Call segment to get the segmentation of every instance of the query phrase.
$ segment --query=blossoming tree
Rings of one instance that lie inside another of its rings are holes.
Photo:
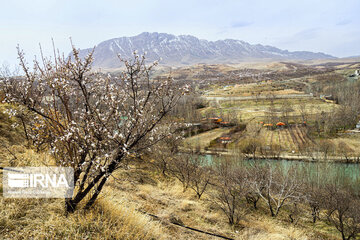
[[[83,60],[79,56],[79,52],[74,46],[70,58],[56,53],[54,59],[42,57],[41,61],[34,60],[34,66],[31,70],[25,60],[23,51],[18,48],[18,54],[21,67],[24,73],[24,77],[6,77],[1,80],[1,87],[5,94],[5,102],[19,106],[20,111],[27,111],[32,117],[26,123],[26,131],[33,144],[37,147],[50,152],[59,166],[74,167],[74,178],[75,188],[72,198],[65,199],[65,207],[67,212],[73,212],[80,202],[84,202],[85,209],[91,207],[101,191],[108,178],[130,154],[139,152],[150,147],[171,133],[173,123],[164,119],[173,108],[181,97],[187,90],[187,86],[178,86],[171,78],[163,79],[152,79],[150,75],[157,62],[150,65],[145,64],[145,57],[134,52],[134,58],[130,60],[120,59],[124,65],[123,71],[117,75],[103,74],[92,71],[93,50]],[[16,110],[11,112],[16,115]]]

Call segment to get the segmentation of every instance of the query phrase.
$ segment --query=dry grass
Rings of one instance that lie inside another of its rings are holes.
[[[249,240],[263,240],[274,239],[278,240],[282,239],[286,240],[290,239],[299,240],[315,239],[314,236],[311,236],[311,233],[305,231],[305,230],[297,228],[293,226],[285,226],[276,220],[265,217],[261,219],[254,219],[250,222],[245,222],[243,223],[246,228],[243,232],[241,237],[238,239]]]
[[[350,134],[346,135],[345,134],[340,137],[336,138],[330,139],[334,144],[336,146],[337,146],[341,143],[345,143],[351,150],[350,155],[359,156],[360,154],[360,133],[355,133],[351,135]]]
[[[124,179],[124,181],[120,181],[112,179],[107,188],[104,198],[109,199],[120,204],[126,202],[130,202],[136,206],[140,210],[159,216],[163,221],[163,225],[166,226],[166,232],[174,239],[220,239],[206,235],[186,230],[182,228],[170,225],[168,223],[174,219],[180,221],[185,225],[240,240],[271,239],[275,240],[286,239],[308,240],[329,239],[338,239],[336,233],[333,228],[323,229],[321,234],[311,223],[309,219],[296,226],[289,223],[287,217],[286,212],[278,218],[269,217],[264,204],[259,204],[260,209],[258,211],[250,210],[244,210],[244,217],[237,226],[233,227],[227,224],[227,219],[223,214],[213,203],[213,198],[212,191],[205,193],[201,200],[197,199],[194,192],[190,190],[184,192],[180,183],[172,179],[164,179],[144,169],[140,170],[132,169],[130,172],[120,171],[116,174],[116,179]],[[336,234],[330,237],[326,237],[329,231]],[[244,201],[244,209],[251,209],[249,208]],[[325,237],[321,237],[322,233]]]
[[[202,230],[223,235],[237,239],[305,239],[320,239],[312,233],[318,231],[311,226],[293,226],[283,219],[274,219],[267,216],[263,207],[258,211],[245,211],[243,219],[238,226],[232,227],[227,224],[227,220],[220,210],[214,206],[211,191],[203,196],[201,200],[197,199],[194,192],[190,190],[184,192],[180,183],[174,179],[161,177],[147,165],[143,164],[130,166],[130,170],[120,170],[110,179],[93,208],[85,213],[80,210],[68,216],[64,215],[64,199],[10,199],[0,198],[0,239],[140,239],[219,239],[201,233],[197,233],[171,224],[174,220]],[[42,166],[46,163],[51,163],[51,159],[46,153],[37,153],[20,145],[9,144],[7,148],[0,148],[2,166]],[[222,128],[204,134],[201,141],[206,145],[210,140],[224,133]],[[141,212],[147,212],[159,216],[161,221],[155,220]],[[321,229],[324,233],[334,232],[333,228],[328,228],[324,223]],[[334,236],[326,239],[336,239]]]
[[[237,118],[247,122],[251,120],[256,119],[259,121],[264,121],[269,115],[269,111],[273,106],[275,115],[281,117],[282,115],[281,111],[285,106],[291,106],[290,112],[288,114],[289,117],[296,119],[300,119],[301,113],[304,108],[304,114],[308,115],[309,118],[316,116],[322,112],[332,112],[338,105],[330,103],[327,103],[319,99],[313,98],[285,99],[275,99],[274,101],[259,99],[258,101],[254,100],[227,100],[225,97],[225,100],[221,100],[217,102],[213,101],[210,105],[211,107],[204,108],[200,111],[204,115],[210,112],[214,112],[217,114],[222,114],[226,117],[229,113],[232,116],[237,116]]]
[[[95,208],[85,214],[80,211],[67,217],[64,215],[63,206],[63,200],[25,199],[6,199],[0,198],[1,211],[0,218],[0,238],[3,239],[165,239],[158,223],[153,222],[147,217],[137,212],[133,208],[114,206],[104,200],[98,202]]]
[[[231,130],[227,128],[217,128],[215,129],[201,133],[192,137],[185,139],[184,143],[185,145],[189,145],[193,147],[198,146],[202,149],[209,146],[211,141],[225,134]]]
[[[219,239],[205,234],[195,232],[170,224],[174,220],[189,226],[210,232],[232,237],[236,237],[233,229],[228,225],[225,217],[216,209],[212,207],[209,200],[209,196],[205,196],[203,200],[198,200],[193,192],[189,190],[184,192],[180,183],[171,179],[162,179],[162,181],[158,181],[147,183],[150,176],[148,172],[134,169],[130,173],[126,174],[122,170],[116,174],[116,179],[125,179],[124,183],[115,180],[111,180],[106,191],[106,198],[110,198],[115,202],[130,202],[135,205],[142,211],[159,216],[172,239]],[[132,179],[126,179],[130,174]]]
[[[231,86],[219,87],[215,87],[210,91],[206,93],[207,96],[226,97],[242,97],[260,95],[264,96],[267,95],[291,95],[304,94],[304,92],[299,91],[281,86],[276,86],[271,82],[265,82],[261,83],[238,84]]]
[[[0,239],[166,239],[166,234],[162,232],[162,229],[159,223],[153,221],[148,217],[136,211],[134,206],[121,204],[114,205],[110,200],[103,198],[99,200],[94,208],[85,214],[80,211],[67,217],[64,214],[64,201],[60,199],[5,199],[0,197]],[[40,154],[20,146],[15,145],[8,148],[14,153],[16,159],[6,150],[1,148],[2,156],[2,166],[43,166],[47,163],[51,163],[51,160],[47,154]]]
[[[167,234],[163,232],[160,223],[152,221],[149,217],[138,212],[134,206],[130,204],[125,205],[121,204],[114,205],[113,201],[103,198],[98,201],[95,207],[85,214],[79,211],[66,217],[64,213],[64,200],[60,199],[6,199],[0,196],[0,239],[140,239],[168,239]],[[3,131],[8,134],[0,135],[1,146],[0,144],[0,152],[1,166],[39,166],[54,165],[53,161],[49,155],[45,153],[38,153],[21,145],[24,141],[21,130],[12,128],[13,119],[10,119],[0,111],[0,132]],[[2,192],[2,183],[0,183],[0,189]],[[0,177],[2,180],[2,171]]]
[[[245,211],[243,219],[238,226],[232,227],[227,224],[227,220],[220,210],[213,205],[211,191],[205,194],[201,200],[197,199],[194,192],[188,190],[184,192],[180,183],[174,179],[161,177],[145,164],[130,166],[130,170],[120,170],[110,180],[96,203],[95,207],[85,214],[80,210],[66,217],[63,209],[64,201],[60,199],[8,199],[0,198],[0,239],[7,239],[153,239],[218,239],[207,235],[187,230],[171,224],[174,219],[188,226],[238,239],[318,239],[313,233],[307,232],[311,227],[303,227],[293,226],[283,219],[275,219],[267,216],[264,208],[260,206],[260,211]],[[24,151],[24,155],[32,159],[40,157],[36,153]],[[157,215],[163,220],[155,220],[140,212],[145,212]]]

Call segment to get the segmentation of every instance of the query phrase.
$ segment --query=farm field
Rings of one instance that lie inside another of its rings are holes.
[[[328,154],[336,158],[348,157],[338,150],[344,148],[348,151],[348,155],[356,157],[360,154],[360,139],[359,134],[347,134],[328,136],[321,136],[313,132],[315,122],[330,113],[336,112],[341,106],[334,100],[326,99],[316,91],[312,92],[323,84],[327,85],[341,82],[346,83],[349,75],[353,73],[353,68],[359,65],[351,63],[339,64],[335,62],[329,64],[334,68],[332,73],[325,71],[321,73],[305,74],[294,77],[287,75],[292,71],[298,71],[303,66],[292,63],[260,64],[264,68],[255,68],[260,74],[254,74],[253,82],[235,82],[212,84],[199,91],[201,98],[207,103],[205,107],[198,110],[201,116],[205,118],[221,118],[229,122],[245,124],[252,122],[266,124],[287,123],[285,128],[268,129],[263,127],[257,137],[261,142],[263,147],[279,146],[281,155],[290,155],[303,156],[313,151],[320,156],[321,148],[318,143],[331,144],[331,150]],[[194,136],[186,140],[189,145],[198,144],[201,149],[211,147],[210,142],[222,137],[231,137],[231,144],[222,146],[226,149],[230,146],[237,148],[239,144],[247,135],[227,133],[221,129]],[[326,69],[326,66],[316,62],[313,68]],[[266,72],[277,73],[271,78],[267,77]],[[220,70],[213,65],[212,70]],[[305,148],[310,152],[306,153]]]
[[[253,100],[227,100],[224,97],[224,100],[214,101],[210,101],[210,106],[201,110],[202,115],[224,115],[225,119],[230,115],[233,117],[236,116],[239,120],[247,122],[254,119],[261,121],[265,121],[268,116],[272,113],[276,115],[280,118],[283,114],[283,110],[287,110],[286,115],[294,119],[300,119],[302,115],[308,115],[308,116],[320,114],[323,112],[330,112],[339,106],[331,103],[327,103],[320,99],[316,98],[301,98],[277,99],[271,100],[267,99]],[[300,124],[302,120],[298,120]]]
[[[189,145],[193,147],[200,147],[200,149],[204,149],[204,148],[209,146],[211,141],[229,132],[231,130],[228,128],[217,128],[212,130],[199,134],[185,139],[184,143],[185,147],[187,145]]]
[[[305,119],[300,117],[306,115],[310,117],[322,113],[332,112],[338,105],[331,101],[326,102],[312,92],[313,86],[318,81],[317,75],[307,75],[294,78],[281,76],[281,71],[276,74],[273,80],[265,77],[256,78],[252,83],[242,83],[240,82],[227,85],[214,84],[201,92],[201,97],[208,102],[208,107],[201,110],[201,113],[206,116],[213,114],[214,115],[228,115],[235,117],[241,121],[247,122],[254,119],[264,122],[269,115],[276,115],[279,119],[285,115],[292,118],[294,123],[301,123]],[[341,75],[346,75],[342,71]]]
[[[288,128],[272,130],[269,130],[265,128],[261,129],[259,138],[263,141],[264,145],[269,147],[273,145],[281,146],[280,147],[281,152],[298,153],[300,149],[306,145],[313,144],[313,140],[309,136],[305,127],[298,126],[292,126]]]
[[[274,82],[271,80],[267,80],[259,81],[255,83],[241,84],[229,85],[222,87],[218,87],[214,86],[214,88],[206,93],[205,96],[219,96],[217,97],[225,96],[223,97],[232,96],[241,96],[274,95],[288,95],[305,94],[305,92],[301,91],[305,84],[306,83],[302,82],[305,79],[302,78],[298,79],[294,79],[278,81]]]
[[[348,150],[350,155],[359,156],[360,154],[360,133],[356,133],[354,134],[344,134],[339,137],[335,138],[330,138],[329,140],[336,146],[342,145]]]
[[[262,126],[256,139],[260,142],[261,149],[268,150],[275,148],[281,156],[303,156],[309,154],[313,156],[314,153],[317,157],[323,157],[321,144],[324,140],[328,146],[328,156],[338,160],[348,157],[355,157],[360,156],[360,133],[354,134],[344,134],[340,137],[336,137],[323,139],[319,139],[314,136],[310,136],[308,128],[299,124],[294,124],[285,128],[280,128],[272,130]],[[230,137],[231,141],[229,149],[234,150],[237,152],[241,147],[242,142],[246,140],[249,136],[246,132],[241,133],[241,132],[232,133],[232,128],[217,128],[185,139],[184,144],[186,146],[198,147],[201,151],[210,150],[216,150],[220,147],[227,148],[227,145],[211,145],[213,141],[225,136]],[[261,152],[260,148],[258,151]],[[307,149],[310,151],[305,151]]]
[[[268,130],[266,127],[262,128],[258,137],[262,143],[265,148],[270,146],[277,145],[281,147],[282,152],[294,153],[298,153],[300,148],[306,145],[314,143],[312,139],[309,136],[305,127],[299,126],[293,126],[288,128],[272,130]],[[217,128],[194,136],[186,139],[184,143],[185,145],[198,146],[202,149],[209,147],[211,142],[219,137],[227,135],[232,136],[232,141],[235,142],[235,148],[246,136],[246,134],[241,135],[237,134],[229,134],[232,129],[224,128]]]

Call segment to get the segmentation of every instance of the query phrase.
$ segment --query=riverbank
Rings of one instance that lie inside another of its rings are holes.
[[[301,155],[293,155],[283,154],[278,157],[261,156],[257,157],[261,159],[278,160],[296,161],[309,162],[313,162],[332,163],[360,163],[360,158],[358,157],[349,157],[346,159],[342,157],[332,156],[327,157],[326,159],[322,157],[312,157]],[[245,156],[248,158],[253,158],[250,156]]]
[[[329,156],[325,158],[319,154],[314,153],[314,156],[298,155],[293,155],[284,153],[277,156],[272,156],[266,155],[268,156],[257,154],[255,155],[255,159],[280,160],[293,161],[310,162],[333,163],[347,163],[360,164],[360,157],[349,157],[345,158],[340,156]],[[210,149],[212,150],[206,149],[208,150],[201,150],[197,153],[200,155],[205,155],[228,156],[238,156],[240,155],[246,159],[252,159],[254,158],[252,154],[248,154],[238,153],[231,151],[226,150],[228,149]],[[185,149],[182,149],[181,152],[187,153],[191,152]]]

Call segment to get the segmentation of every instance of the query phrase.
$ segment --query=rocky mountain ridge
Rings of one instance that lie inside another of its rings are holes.
[[[115,38],[100,43],[96,46],[94,54],[94,66],[106,68],[115,68],[121,66],[116,54],[118,54],[124,58],[131,58],[133,51],[137,49],[140,54],[146,52],[147,60],[150,61],[160,60],[161,64],[170,65],[189,65],[199,63],[234,63],[253,60],[301,60],[324,59],[333,59],[333,56],[322,53],[317,53],[305,51],[298,51],[292,52],[274,47],[259,44],[253,45],[240,40],[227,39],[223,40],[213,41],[202,40],[190,35],[183,35],[177,36],[164,33],[151,33],[145,32],[136,36]],[[84,56],[90,52],[92,48],[80,50],[80,56]]]

